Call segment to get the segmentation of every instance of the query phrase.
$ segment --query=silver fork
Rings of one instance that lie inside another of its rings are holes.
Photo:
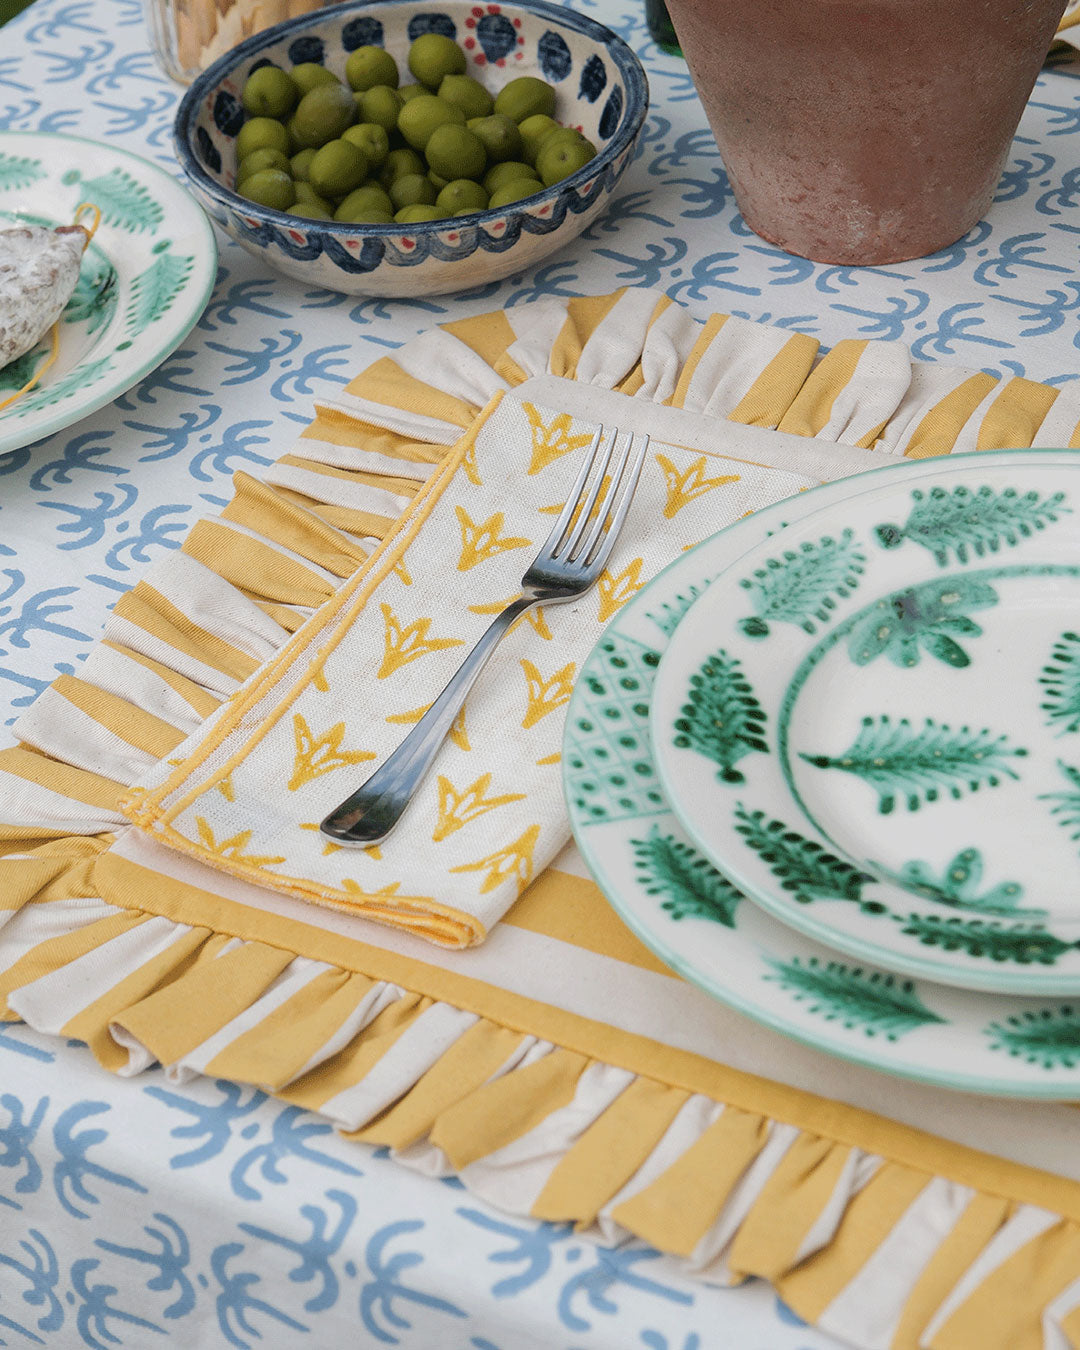
[[[341,844],[365,847],[383,840],[395,827],[434,760],[463,703],[493,651],[515,620],[534,605],[564,603],[578,598],[593,586],[604,567],[629,510],[650,437],[598,428],[577,479],[548,538],[521,580],[522,594],[493,620],[444,689],[406,738],[369,779],[321,822],[321,831]]]

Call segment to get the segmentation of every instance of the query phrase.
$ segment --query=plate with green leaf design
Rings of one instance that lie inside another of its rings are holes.
[[[786,540],[787,527],[810,497],[818,507],[860,494],[886,477],[910,471],[890,468],[827,486],[755,513],[679,558],[620,610],[580,672],[568,710],[563,757],[564,789],[576,842],[592,875],[625,923],[668,965],[719,1000],[775,1030],[834,1055],[912,1079],[961,1090],[1013,1097],[1068,1099],[1080,1096],[1080,999],[1020,996],[953,987],[851,959],[799,932],[749,900],[710,860],[676,816],[666,796],[651,745],[650,722],[657,679],[680,625],[719,577],[762,541]],[[1005,455],[980,455],[981,463],[1006,462]]]
[[[217,246],[208,218],[186,190],[162,169],[120,148],[70,136],[44,133],[1,132],[0,137],[0,230],[25,223],[52,226],[71,223],[81,202],[91,202],[101,211],[101,222],[86,251],[76,289],[60,320],[59,357],[35,387],[0,412],[0,453],[11,451],[65,428],[121,395],[174,351],[202,314],[217,274]],[[50,346],[48,335],[35,349],[0,370],[0,403],[22,386],[45,364]]]
[[[745,552],[684,617],[665,656],[652,707],[653,746],[663,791],[697,847],[747,894],[779,918],[839,950],[899,972],[964,987],[1031,993],[1080,993],[1080,453],[1017,450],[901,466],[852,481],[845,496],[825,502],[818,489],[791,503],[783,538],[767,537]]]

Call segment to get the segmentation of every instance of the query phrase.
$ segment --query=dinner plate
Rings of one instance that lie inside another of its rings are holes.
[[[0,230],[22,223],[53,226],[72,223],[79,203],[92,202],[101,212],[101,222],[84,256],[77,287],[61,318],[59,358],[36,387],[0,412],[0,453],[14,450],[66,427],[112,401],[158,365],[182,341],[203,312],[217,275],[217,245],[207,217],[188,192],[162,169],[118,147],[60,134],[4,132],[0,133]],[[24,384],[47,359],[49,335],[32,352],[0,369],[0,403]]]
[[[856,478],[826,501],[813,491],[789,503],[784,536],[762,538],[729,568],[682,620],[666,653],[651,705],[656,766],[665,794],[695,845],[744,892],[779,918],[840,951],[902,973],[966,987],[1017,993],[1079,993],[1080,980],[1080,453],[1022,451],[956,457]]]
[[[719,1000],[773,1029],[841,1058],[935,1085],[1002,1096],[1065,1100],[1080,1094],[1080,1001],[1012,996],[953,988],[843,958],[751,903],[697,848],[668,805],[650,748],[649,716],[658,669],[682,618],[716,578],[750,548],[781,531],[801,497],[759,511],[682,556],[621,609],[582,668],[568,708],[563,759],[564,788],[575,839],[592,875],[623,920],[666,964]],[[814,490],[819,505],[865,489],[892,469]]]

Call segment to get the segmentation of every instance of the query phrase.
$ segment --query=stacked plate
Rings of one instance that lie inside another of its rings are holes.
[[[681,557],[625,606],[585,664],[569,709],[564,758],[566,793],[577,843],[601,887],[628,925],[667,963],[711,994],[759,1021],[831,1053],[934,1084],[1005,1096],[1080,1098],[1080,451],[988,452],[899,465],[825,486],[757,512]]]

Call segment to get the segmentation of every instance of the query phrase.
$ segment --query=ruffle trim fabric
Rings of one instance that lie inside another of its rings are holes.
[[[237,474],[235,499],[122,597],[79,677],[61,676],[19,722],[20,745],[0,754],[0,1016],[87,1041],[105,1068],[132,1075],[159,1061],[177,1081],[200,1072],[259,1086],[331,1120],[348,1136],[392,1148],[404,1163],[438,1174],[455,1171],[471,1190],[514,1212],[578,1224],[611,1240],[633,1235],[685,1260],[687,1269],[717,1284],[763,1276],[802,1317],[869,1350],[1080,1349],[1080,1230],[1075,1217],[997,1195],[601,1061],[415,992],[276,947],[134,909],[99,883],[100,862],[125,824],[117,802],[262,667],[366,559],[492,394],[535,375],[553,374],[727,419],[909,457],[996,446],[1077,444],[1080,392],[913,363],[900,343],[840,343],[816,365],[817,343],[807,336],[715,315],[703,326],[655,293],[628,291],[483,316],[428,333],[360,375],[262,481]]]

